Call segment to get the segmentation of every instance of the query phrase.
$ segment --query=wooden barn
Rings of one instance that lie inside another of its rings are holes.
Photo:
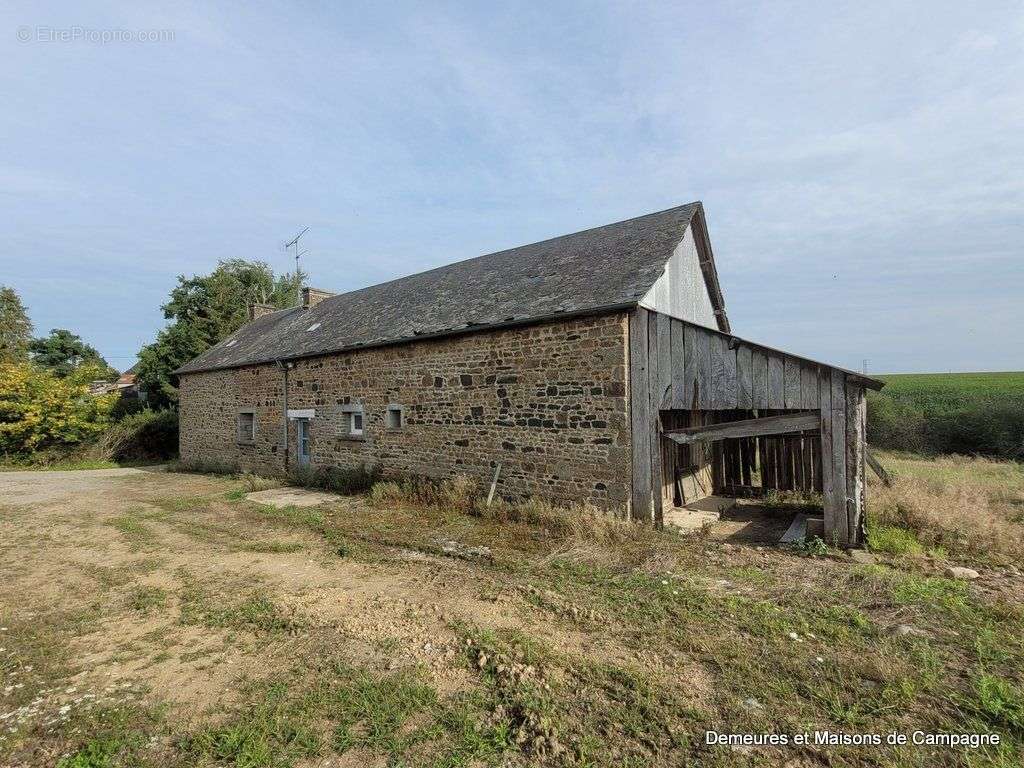
[[[880,389],[883,383],[856,373],[750,342],[731,334],[723,312],[718,331],[640,306],[631,314],[629,328],[634,514],[646,514],[657,526],[666,522],[673,510],[710,495],[760,497],[773,490],[822,495],[825,541],[841,546],[859,546],[863,541],[865,495],[866,425],[865,389]]]

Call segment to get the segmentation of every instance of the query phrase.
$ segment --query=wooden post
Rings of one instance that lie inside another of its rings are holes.
[[[825,522],[825,533],[830,544],[834,542],[837,546],[847,547],[850,541],[847,508],[847,439],[846,388],[845,373],[833,369],[830,373],[831,385],[831,444],[830,448],[832,460],[832,492],[830,500],[831,510],[826,507]],[[830,519],[833,524],[831,530],[829,526]]]
[[[491,506],[496,490],[497,481],[498,481],[502,466],[502,462],[498,462],[495,468],[495,470],[490,487],[486,503],[487,508]]]
[[[846,504],[848,527],[848,545],[852,547],[860,546],[862,542],[862,529],[864,518],[864,468],[866,399],[863,387],[847,383],[846,404],[846,463],[847,469]]]
[[[824,536],[827,542],[831,543],[833,532],[837,531],[838,504],[835,496],[832,430],[832,394],[831,371],[822,367],[819,379],[819,405],[821,418],[820,441],[824,527]]]
[[[646,309],[639,308],[629,316],[629,371],[632,472],[631,519],[639,521],[653,523],[651,476],[651,456],[649,431],[648,336],[648,313]]]

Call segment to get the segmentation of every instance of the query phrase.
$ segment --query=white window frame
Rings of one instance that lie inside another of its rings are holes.
[[[257,421],[255,409],[239,409],[236,414],[236,440],[238,444],[250,445],[256,443]],[[248,416],[251,420],[248,435],[243,434],[243,416]]]
[[[343,439],[349,439],[360,440],[365,438],[366,428],[366,417],[363,405],[358,403],[341,405],[342,417],[342,421],[339,432],[339,437]],[[358,429],[355,425],[357,415],[360,419],[361,425]]]

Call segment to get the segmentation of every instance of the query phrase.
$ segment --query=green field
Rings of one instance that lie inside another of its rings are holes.
[[[980,395],[1002,397],[1024,396],[1024,372],[978,372],[972,373],[893,374],[878,376],[886,382],[885,392],[889,394],[897,393],[902,396],[945,399],[953,399]]]
[[[978,454],[1024,461],[1024,372],[897,374],[879,376],[887,383],[883,391],[869,394],[869,442],[880,447],[939,454],[944,453]]]

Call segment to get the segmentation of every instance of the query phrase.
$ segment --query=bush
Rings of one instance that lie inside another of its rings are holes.
[[[869,392],[867,400],[867,440],[871,445],[889,449],[916,452],[925,451],[925,418],[922,410],[908,403],[894,399],[885,393]]]
[[[884,392],[868,394],[867,437],[871,445],[886,449],[933,454],[956,454],[981,455],[1024,461],[1024,397],[965,392],[957,398],[930,392],[895,392],[891,394]]]
[[[344,495],[353,495],[370,490],[379,477],[379,470],[376,466],[368,467],[364,464],[354,468],[338,467],[296,467],[289,473],[288,482],[292,485],[323,490]]]
[[[107,430],[97,445],[96,452],[104,458],[118,462],[129,461],[161,460],[171,458],[177,454],[178,446],[178,413],[168,410],[144,410],[125,417]]]
[[[435,508],[439,510],[469,513],[473,511],[477,495],[477,485],[472,479],[465,476],[458,476],[448,479],[437,479],[424,476],[410,476],[398,480],[375,484],[371,490],[371,503],[377,506],[403,505]]]
[[[115,394],[92,396],[89,391],[89,383],[100,374],[94,366],[82,365],[66,378],[59,378],[52,373],[29,364],[6,364],[0,364],[0,454],[17,457],[48,449],[59,452],[72,450],[97,438],[111,422],[111,413],[119,396]]]

